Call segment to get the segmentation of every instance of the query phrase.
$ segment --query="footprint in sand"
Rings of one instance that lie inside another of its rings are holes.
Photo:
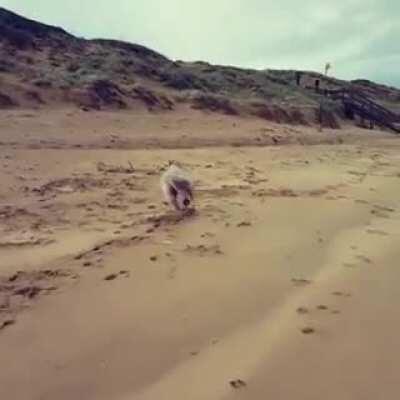
[[[247,221],[243,221],[239,223],[238,222],[237,227],[249,227],[253,224],[251,222]]]
[[[210,232],[206,232],[202,234],[201,237],[202,238],[211,238],[215,237],[215,234]]]
[[[296,286],[305,286],[311,284],[312,282],[311,280],[300,278],[292,278],[291,280],[295,285]]]
[[[367,229],[367,231],[365,231],[369,234],[372,234],[384,236],[388,236],[390,235],[386,232],[381,230],[375,229]]]
[[[305,327],[301,329],[301,332],[306,335],[309,335],[315,333],[315,329],[311,327]]]
[[[371,214],[372,214],[379,218],[384,218],[386,219],[390,218],[389,214],[386,213],[380,210],[374,209],[372,211],[371,209]]]
[[[339,297],[349,297],[353,296],[350,294],[352,293],[339,291],[334,291],[333,293],[332,291],[332,295]]]
[[[103,260],[104,259],[100,258],[95,261],[96,263],[96,267],[99,268],[103,268],[104,266],[104,264],[102,264]]]
[[[176,275],[177,269],[177,268],[178,267],[174,266],[170,268],[167,275],[167,278],[170,280],[174,279]]]
[[[296,311],[299,314],[307,314],[309,313],[309,309],[305,307],[298,307]]]
[[[234,379],[229,382],[230,386],[234,388],[235,389],[239,389],[243,388],[247,386],[246,382],[240,379]]]
[[[357,266],[356,264],[352,263],[345,263],[347,262],[343,263],[343,266],[347,268],[356,268]]]
[[[93,265],[93,263],[89,261],[87,261],[83,263],[83,267],[89,267]]]
[[[372,264],[372,260],[367,257],[363,255],[357,255],[356,258],[361,261],[367,264]]]
[[[395,212],[395,208],[394,210],[393,208],[379,205],[374,205],[374,208],[377,210],[384,212],[391,212],[389,213]]]
[[[116,279],[120,276],[125,276],[123,277],[128,278],[130,276],[130,272],[127,270],[122,270],[117,273],[112,273],[105,276],[104,280],[109,281],[115,280]]]
[[[15,324],[16,321],[13,319],[7,319],[3,321],[0,321],[0,330],[1,330],[14,324]]]
[[[365,200],[360,199],[356,199],[355,202],[355,203],[360,204],[369,204],[369,202]]]
[[[107,275],[104,279],[104,280],[109,281],[115,280],[118,276],[118,274],[114,273]]]

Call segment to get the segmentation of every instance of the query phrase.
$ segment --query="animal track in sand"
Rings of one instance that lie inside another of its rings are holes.
[[[184,252],[195,254],[199,256],[214,255],[222,255],[223,253],[219,245],[218,244],[210,245],[206,245],[202,244],[200,245],[188,245],[184,248]]]
[[[158,228],[161,226],[166,226],[175,225],[183,221],[196,215],[196,209],[190,209],[185,212],[179,214],[173,213],[169,213],[161,215],[156,215],[148,217],[142,222],[152,223],[154,228]]]
[[[35,246],[39,245],[44,246],[55,242],[55,240],[47,237],[39,235],[34,232],[24,231],[26,232],[15,232],[11,234],[4,236],[0,239],[0,247],[14,247],[31,246]]]
[[[100,255],[107,247],[112,246],[121,247],[125,247],[129,246],[133,243],[139,243],[149,238],[149,236],[143,235],[136,235],[129,238],[119,238],[108,240],[104,242],[93,247],[93,248],[78,254],[73,258],[76,260],[80,260],[84,258],[89,257],[94,254]]]
[[[86,177],[68,178],[64,178],[53,180],[41,186],[32,188],[31,191],[37,193],[42,196],[50,192],[50,193],[55,192],[60,194],[67,193],[72,193],[77,191],[81,191],[79,192],[90,190],[94,188],[104,188],[109,187],[111,181],[107,179],[96,179],[90,176],[84,176]]]
[[[374,205],[374,208],[381,211],[388,212],[392,212],[390,213],[397,211],[393,208],[379,205]]]
[[[257,197],[298,197],[298,194],[293,191],[293,190],[285,188],[280,188],[282,189],[267,189],[269,190],[264,189],[260,189],[252,192],[252,196]]]
[[[14,315],[32,304],[38,298],[42,295],[49,294],[57,290],[61,281],[67,279],[77,279],[79,276],[70,270],[63,269],[27,271],[19,271],[7,277],[0,278],[0,330],[12,324],[10,321],[14,321]]]
[[[377,205],[374,205],[372,210],[370,211],[371,213],[372,214],[380,218],[386,218],[386,219],[390,218],[389,212],[390,213],[392,213],[396,211],[395,209],[389,207]]]
[[[277,189],[259,189],[252,192],[252,196],[261,198],[264,197],[286,197],[290,198],[301,197],[321,197],[328,194],[329,190],[326,188],[308,190],[298,191],[297,192],[289,188],[279,188]]]
[[[301,306],[297,308],[296,311],[297,314],[305,316],[311,313],[311,311],[308,307],[302,306]],[[315,329],[311,327],[307,326],[301,329],[302,333],[306,334],[310,334],[315,332]],[[329,307],[326,305],[322,304],[315,306],[315,310],[320,311],[329,311]]]

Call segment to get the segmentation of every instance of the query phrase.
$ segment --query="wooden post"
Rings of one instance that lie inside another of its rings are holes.
[[[315,82],[315,92],[318,93],[319,93],[320,80],[318,79],[316,79]]]
[[[320,103],[319,108],[319,131],[322,132],[323,128],[323,112],[322,103]]]
[[[297,86],[300,86],[301,74],[299,71],[296,71],[296,82]]]

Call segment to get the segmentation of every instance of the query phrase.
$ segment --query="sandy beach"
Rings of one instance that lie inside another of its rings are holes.
[[[20,111],[2,111],[0,159],[0,351],[1,357],[0,398],[14,400],[101,400],[240,399],[359,400],[395,399],[399,388],[397,372],[400,363],[398,301],[400,218],[400,142],[395,135],[351,127],[336,131],[272,124],[261,120],[222,116],[207,116],[194,112],[176,115],[66,112],[56,110],[51,114]],[[196,213],[184,217],[168,208],[161,197],[158,177],[169,160],[178,160],[194,176]]]

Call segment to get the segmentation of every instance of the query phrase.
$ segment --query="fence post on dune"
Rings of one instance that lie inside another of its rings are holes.
[[[322,125],[323,119],[323,115],[322,102],[319,103],[318,117],[319,127],[319,131],[322,132],[323,128],[323,123]]]
[[[320,80],[318,79],[316,79],[315,82],[315,92],[318,93],[319,93]]]
[[[300,86],[301,77],[301,73],[298,71],[297,70],[295,74],[296,80],[297,87],[298,86]]]

